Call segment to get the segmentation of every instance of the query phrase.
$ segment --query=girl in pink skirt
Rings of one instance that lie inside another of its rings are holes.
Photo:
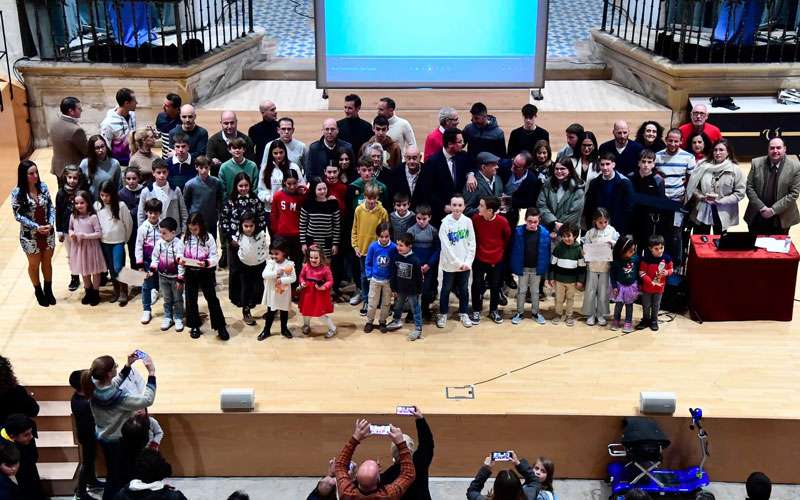
[[[610,277],[612,289],[611,299],[615,304],[613,319],[610,326],[611,330],[618,330],[621,324],[621,313],[624,305],[625,311],[625,318],[622,324],[623,332],[628,333],[633,331],[632,321],[633,313],[633,305],[639,294],[638,282],[639,272],[639,258],[636,251],[636,245],[631,235],[625,235],[618,239],[613,250],[613,261],[611,267]]]
[[[69,263],[72,274],[82,276],[85,289],[85,294],[82,300],[82,304],[96,306],[100,301],[99,289],[101,273],[106,272],[107,268],[101,249],[100,240],[102,233],[99,221],[91,202],[91,194],[84,190],[76,192],[74,200],[74,208],[69,223],[69,237],[71,241]]]

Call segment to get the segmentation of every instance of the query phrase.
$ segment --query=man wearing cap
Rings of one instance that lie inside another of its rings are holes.
[[[480,166],[480,170],[476,176],[477,187],[473,192],[467,191],[464,193],[465,203],[465,214],[470,217],[478,212],[479,203],[481,198],[488,197],[494,197],[501,198],[503,191],[503,182],[496,174],[500,158],[492,153],[488,152],[482,152],[477,155],[477,162]]]
[[[699,104],[691,110],[691,122],[681,125],[679,128],[682,134],[682,141],[681,148],[687,150],[689,138],[696,133],[704,133],[714,145],[723,137],[719,128],[707,122],[709,116],[707,106],[703,104]]]
[[[767,155],[753,159],[746,183],[746,192],[748,199],[748,205],[744,217],[750,232],[759,235],[788,234],[790,227],[800,222],[800,214],[797,207],[797,200],[800,193],[800,161],[787,157],[784,139],[775,137],[769,142]]]

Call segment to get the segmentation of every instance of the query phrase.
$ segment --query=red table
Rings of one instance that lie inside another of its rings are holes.
[[[768,252],[763,249],[743,251],[719,251],[713,242],[720,237],[709,235],[704,243],[699,235],[692,236],[688,265],[688,275],[691,310],[701,321],[729,321],[762,320],[792,321],[798,263],[800,255],[794,245],[790,243],[790,252],[786,254]],[[785,236],[773,236],[778,239]]]

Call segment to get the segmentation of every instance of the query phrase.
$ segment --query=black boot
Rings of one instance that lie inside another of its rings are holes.
[[[99,289],[93,289],[95,288],[91,289],[91,299],[89,303],[92,306],[97,306],[100,302],[100,294]]]
[[[262,331],[258,336],[257,339],[258,341],[262,341],[271,336],[270,329],[268,326],[265,326]]]
[[[37,301],[40,306],[47,307],[49,306],[49,302],[46,298],[44,293],[40,285],[34,285],[35,296]]]
[[[126,306],[129,300],[129,285],[120,282],[120,293],[118,303],[120,307]]]
[[[85,292],[83,297],[80,302],[84,305],[89,305],[92,300],[92,289],[90,288],[85,288]]]
[[[49,305],[56,305],[57,301],[53,294],[52,286],[52,282],[44,281],[44,295],[46,300],[48,301]]]
[[[112,280],[112,287],[113,289],[112,296],[109,302],[114,303],[118,301],[120,292],[120,284],[117,280],[113,279]]]
[[[197,327],[192,327],[190,330],[190,337],[193,339],[198,339],[202,335],[202,331]]]
[[[231,338],[226,328],[226,326],[222,325],[217,331],[218,338],[223,341],[227,341]]]
[[[70,291],[76,291],[80,286],[80,279],[78,275],[71,275],[71,279],[67,289]]]

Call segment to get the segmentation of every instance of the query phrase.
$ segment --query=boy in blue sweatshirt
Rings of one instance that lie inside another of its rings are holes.
[[[367,321],[364,328],[364,333],[370,333],[374,327],[373,323],[378,305],[381,307],[379,322],[379,328],[382,333],[388,332],[386,322],[389,316],[391,297],[390,281],[392,276],[396,251],[396,245],[391,240],[391,225],[387,222],[383,222],[375,229],[378,240],[369,245],[365,265],[365,274],[369,282]]]
[[[422,280],[421,310],[423,319],[427,321],[431,319],[430,305],[435,298],[437,289],[437,278],[440,249],[440,242],[438,234],[438,229],[430,224],[432,213],[431,207],[426,204],[418,204],[416,214],[416,224],[410,227],[407,232],[414,238],[414,252],[421,266]]]

